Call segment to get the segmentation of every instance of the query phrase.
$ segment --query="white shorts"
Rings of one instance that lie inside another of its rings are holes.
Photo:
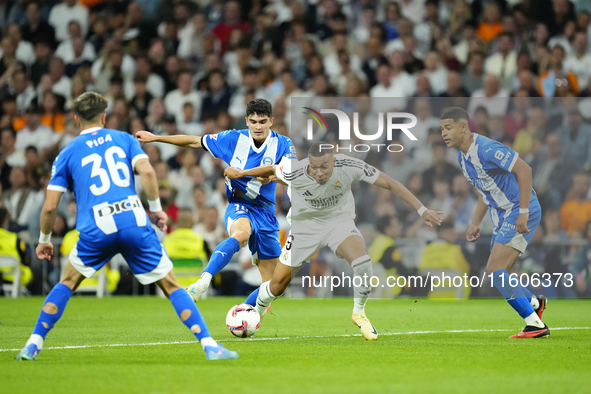
[[[353,220],[349,219],[330,226],[318,226],[316,222],[300,221],[292,223],[292,229],[279,259],[282,264],[296,268],[300,267],[306,262],[320,249],[326,246],[330,247],[335,253],[342,242],[351,235],[361,236],[361,232],[357,228]]]

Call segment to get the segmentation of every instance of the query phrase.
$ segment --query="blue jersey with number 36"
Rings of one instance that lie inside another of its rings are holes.
[[[148,224],[147,216],[135,191],[133,172],[136,161],[142,158],[147,158],[136,139],[131,135],[121,131],[101,128],[93,128],[85,130],[62,150],[55,160],[52,169],[52,176],[47,190],[64,192],[71,188],[74,192],[77,204],[77,227],[81,238],[89,239],[115,233],[122,229],[132,227],[142,227]]]
[[[216,134],[205,135],[202,140],[205,148],[216,158],[220,158],[229,165],[241,170],[255,168],[261,166],[278,164],[283,157],[297,159],[295,149],[290,139],[271,130],[265,141],[260,147],[256,147],[248,129],[242,130],[229,130]],[[247,202],[254,205],[261,206],[275,213],[275,201],[276,183],[272,182],[263,185],[254,177],[245,177],[233,180],[226,179],[226,191],[229,203],[242,201],[233,196],[233,190],[240,190],[244,195]]]
[[[458,159],[465,177],[480,193],[484,202],[488,205],[492,220],[495,226],[501,221],[510,216],[512,211],[519,210],[520,191],[516,175],[511,172],[518,158],[518,153],[498,142],[481,135],[474,134],[472,144],[465,155],[459,150]],[[537,197],[532,188],[531,201],[537,201]]]

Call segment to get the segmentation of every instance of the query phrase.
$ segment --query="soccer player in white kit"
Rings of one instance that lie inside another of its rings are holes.
[[[376,340],[378,335],[376,330],[365,315],[365,305],[371,292],[369,281],[372,275],[372,263],[368,254],[365,241],[355,224],[355,202],[350,188],[355,179],[392,191],[416,210],[428,226],[441,225],[443,213],[427,209],[405,186],[361,160],[341,154],[333,154],[332,145],[324,142],[316,142],[309,149],[308,158],[297,162],[285,158],[277,165],[267,166],[241,171],[231,167],[225,170],[225,174],[230,180],[246,176],[268,177],[275,175],[276,179],[290,187],[289,193],[292,200],[292,207],[290,211],[292,229],[271,280],[263,283],[259,288],[255,307],[262,317],[271,302],[284,292],[298,270],[320,249],[328,245],[338,256],[347,260],[353,269],[354,273],[353,283],[360,283],[354,279],[360,276],[362,285],[354,287],[354,307],[351,321],[358,326],[365,340]]]

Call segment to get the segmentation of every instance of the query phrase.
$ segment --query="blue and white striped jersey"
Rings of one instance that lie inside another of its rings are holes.
[[[216,134],[205,135],[202,140],[205,148],[216,158],[220,158],[229,165],[241,170],[254,168],[265,165],[274,165],[279,163],[283,157],[297,159],[295,148],[290,139],[271,130],[265,142],[257,148],[247,128],[243,130],[229,130]],[[230,203],[241,200],[233,197],[234,190],[240,190],[244,195],[247,202],[256,205],[261,206],[275,213],[275,201],[276,183],[272,182],[262,185],[254,176],[231,180],[226,179],[226,194]]]
[[[458,159],[464,175],[470,184],[474,186],[480,193],[484,202],[488,205],[492,220],[495,226],[508,217],[512,211],[519,208],[520,192],[516,175],[511,171],[518,158],[518,153],[498,142],[481,135],[474,134],[474,139],[466,155],[459,151]],[[538,199],[532,188],[532,200]]]
[[[81,238],[92,239],[117,232],[122,229],[130,227],[147,226],[148,218],[135,191],[133,172],[135,163],[142,158],[147,158],[136,139],[130,134],[116,130],[95,127],[83,131],[61,151],[54,161],[51,178],[47,190],[66,192],[70,187],[74,192],[77,204],[77,221],[76,226]]]

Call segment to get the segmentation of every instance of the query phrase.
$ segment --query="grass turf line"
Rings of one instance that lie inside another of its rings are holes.
[[[43,350],[35,363],[20,363],[14,360],[16,352],[0,352],[0,392],[67,392],[102,393],[106,392],[147,393],[241,392],[334,393],[343,391],[424,393],[428,392],[465,393],[530,392],[534,386],[537,393],[590,392],[587,376],[591,366],[591,347],[588,330],[557,330],[546,340],[509,340],[508,336],[522,329],[522,321],[505,302],[498,300],[439,301],[435,300],[370,300],[366,312],[380,334],[411,331],[476,330],[506,329],[514,331],[382,335],[377,342],[367,342],[355,335],[360,332],[351,322],[352,299],[298,300],[280,299],[275,303],[270,315],[265,318],[257,338],[325,336],[321,338],[297,338],[289,340],[227,341],[227,347],[240,353],[241,359],[215,362],[206,361],[199,344],[188,344]],[[178,320],[168,300],[149,297],[113,297],[99,300],[91,297],[73,297],[61,320],[48,336],[45,347],[191,341],[192,336]],[[42,298],[0,299],[0,349],[21,348],[30,334],[42,304]],[[551,327],[591,327],[591,300],[552,300],[543,320]],[[215,339],[221,342],[234,338],[225,329],[225,315],[231,306],[243,300],[237,298],[212,298],[200,302],[199,306]]]

